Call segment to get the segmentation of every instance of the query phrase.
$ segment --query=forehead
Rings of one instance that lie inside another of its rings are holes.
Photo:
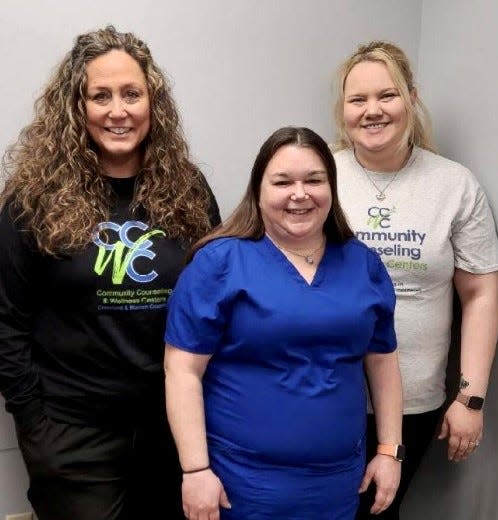
[[[379,61],[364,61],[357,64],[352,68],[347,77],[345,82],[344,89],[345,93],[357,91],[371,90],[392,88],[396,88],[392,78],[385,64]]]
[[[279,148],[275,153],[269,162],[264,173],[269,175],[279,173],[307,172],[314,171],[326,171],[326,167],[318,154],[313,148],[294,145],[286,145]]]
[[[146,84],[145,76],[138,62],[126,52],[122,50],[113,49],[105,54],[99,56],[88,62],[86,68],[88,85],[93,86],[110,81],[117,81],[125,83],[139,83]]]

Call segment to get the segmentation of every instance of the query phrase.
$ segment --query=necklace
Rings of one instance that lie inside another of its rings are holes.
[[[380,189],[379,187],[371,177],[367,170],[362,166],[361,166],[367,177],[370,182],[378,192],[376,195],[376,199],[380,201],[383,201],[386,197],[385,193],[386,191],[389,187],[396,179],[398,175],[400,170],[396,171],[396,172],[392,177],[389,182],[385,185],[383,189]]]
[[[292,250],[285,248],[279,244],[269,237],[272,242],[274,243],[277,248],[283,251],[287,252],[304,259],[308,265],[314,265],[314,260],[313,256],[323,247],[325,243],[325,238],[317,248],[307,253],[303,253],[298,251]]]
[[[367,178],[372,185],[377,191],[376,198],[377,200],[382,201],[386,199],[386,195],[385,193],[390,186],[396,179],[398,175],[411,161],[412,153],[409,153],[407,157],[401,166],[399,170],[394,173],[389,181],[384,187],[385,188],[380,189],[376,182],[373,179],[366,168],[364,167],[356,157],[356,154],[354,154],[357,163],[361,167]]]

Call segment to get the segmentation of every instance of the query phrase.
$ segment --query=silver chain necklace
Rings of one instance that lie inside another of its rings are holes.
[[[361,167],[367,178],[372,185],[377,191],[376,198],[378,201],[382,201],[386,199],[386,195],[385,193],[390,186],[396,179],[398,175],[408,164],[412,162],[413,153],[410,152],[398,171],[394,173],[388,183],[381,190],[379,187],[370,175],[368,171],[360,162],[356,157],[355,153],[354,155],[357,163]]]
[[[306,254],[293,250],[288,249],[284,247],[279,244],[267,234],[268,238],[270,238],[271,242],[279,249],[288,253],[290,253],[305,260],[307,264],[312,265],[314,264],[314,260],[313,256],[325,245],[326,240],[324,239],[319,246],[315,249]]]
[[[380,189],[373,179],[371,177],[367,170],[362,166],[360,165],[365,173],[367,178],[377,191],[376,198],[377,200],[382,201],[386,199],[385,191],[386,193],[386,191],[389,187],[396,179],[400,171],[400,170],[396,171],[396,172],[392,177],[389,182],[385,185],[383,189]]]
[[[323,247],[324,243],[320,244],[320,246],[307,254],[303,254],[296,251],[290,250],[280,245],[275,242],[275,245],[280,249],[284,251],[292,254],[305,260],[307,264],[311,265],[314,264],[314,260],[313,256]]]

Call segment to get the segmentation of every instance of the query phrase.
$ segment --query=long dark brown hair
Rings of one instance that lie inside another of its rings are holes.
[[[189,259],[191,259],[195,252],[207,243],[215,239],[225,237],[234,237],[250,239],[259,239],[266,233],[259,205],[262,179],[268,164],[277,151],[282,147],[288,145],[309,148],[316,152],[321,159],[326,169],[332,196],[332,205],[323,227],[327,241],[341,243],[354,236],[338,200],[336,166],[331,152],[326,142],[316,132],[304,127],[283,127],[274,132],[262,145],[254,163],[248,185],[243,199],[234,211],[223,224],[194,244],[190,253]]]
[[[120,33],[112,26],[77,36],[73,49],[63,59],[35,105],[34,121],[22,130],[16,143],[9,148],[4,156],[2,172],[6,179],[5,188],[0,197],[0,205],[12,202],[18,216],[32,233],[40,250],[53,255],[82,248],[92,241],[92,233],[98,223],[108,219],[111,206],[111,190],[99,165],[97,150],[87,132],[85,103],[87,78],[86,69],[90,61],[115,49],[125,51],[139,64],[145,76],[150,99],[151,121],[150,132],[142,144],[143,160],[141,169],[138,173],[132,209],[144,208],[149,225],[162,228],[168,238],[197,239],[209,231],[210,225],[208,215],[209,193],[201,172],[189,159],[189,151],[181,128],[179,116],[166,78],[154,61],[146,44],[131,33]]]

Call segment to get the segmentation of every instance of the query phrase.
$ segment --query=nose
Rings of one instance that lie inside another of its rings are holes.
[[[376,99],[369,99],[366,105],[366,116],[377,116],[382,114],[382,112],[380,104],[378,100]]]
[[[295,186],[294,193],[290,196],[291,200],[296,201],[308,200],[309,196],[304,189],[304,185],[302,182],[298,182]]]
[[[114,118],[121,118],[126,117],[126,112],[125,107],[123,101],[123,100],[119,99],[121,98],[113,97],[109,106],[109,117]]]

